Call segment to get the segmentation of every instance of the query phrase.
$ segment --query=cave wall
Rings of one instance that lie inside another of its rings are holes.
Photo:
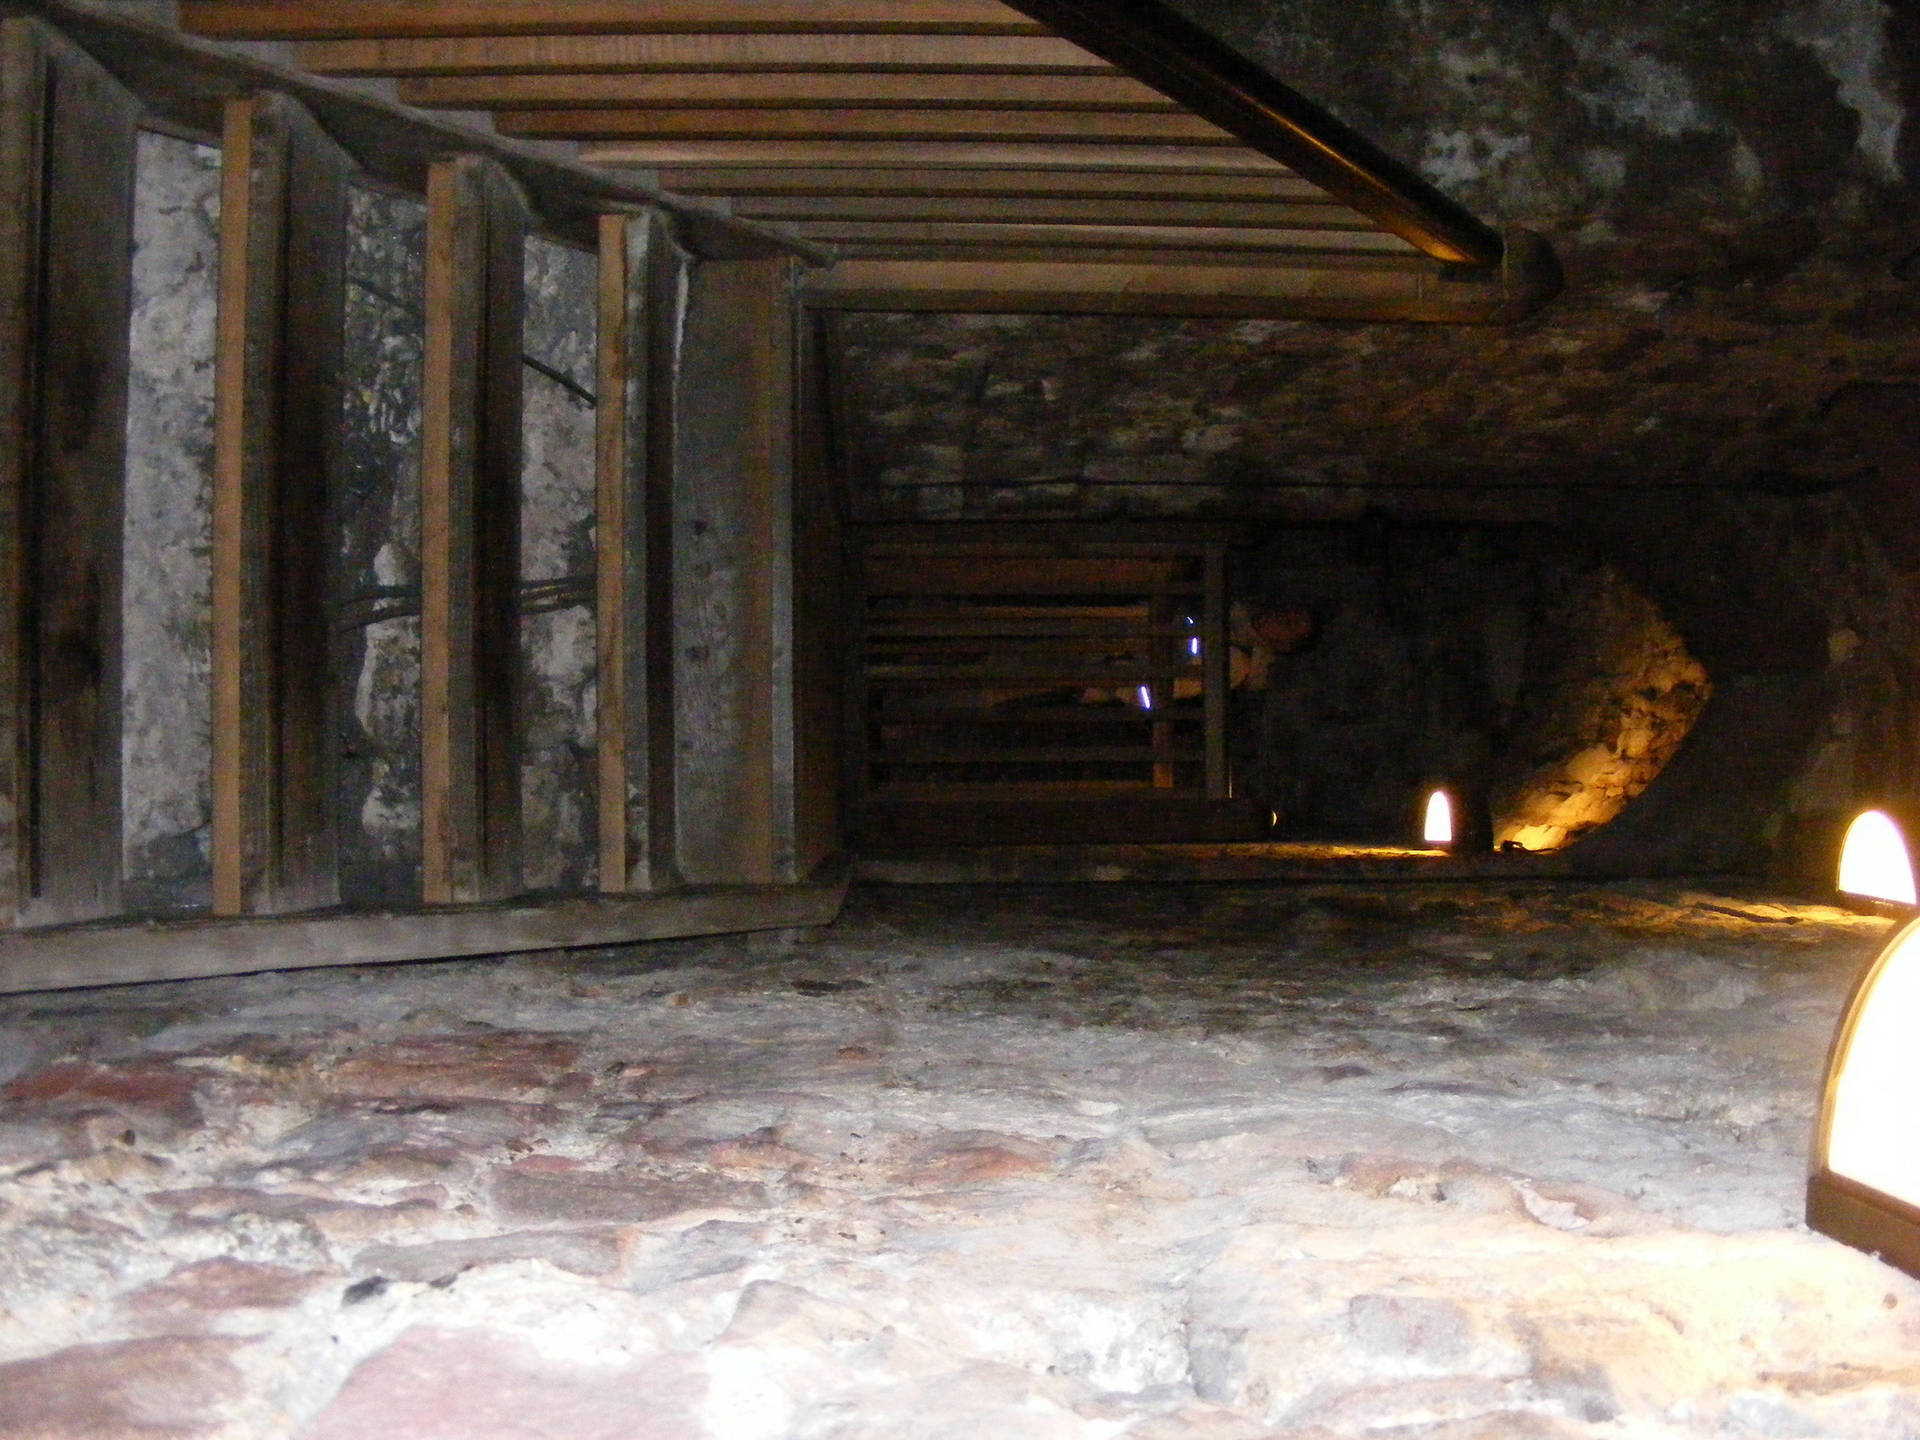
[[[1357,525],[1262,525],[1236,565],[1233,755],[1236,791],[1273,809],[1282,835],[1397,841],[1413,836],[1425,796],[1436,786],[1448,787],[1480,829],[1475,844],[1511,842],[1529,850],[1554,850],[1611,819],[1656,777],[1685,737],[1711,693],[1707,674],[1660,611],[1611,566],[1564,532],[1552,528],[1396,522],[1378,514]]]

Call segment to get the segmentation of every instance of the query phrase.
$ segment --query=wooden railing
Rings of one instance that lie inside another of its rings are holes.
[[[0,624],[0,991],[471,953],[823,922],[839,905],[833,566],[797,564],[799,548],[834,554],[832,507],[823,499],[795,294],[807,245],[676,198],[88,8],[8,5],[0,30]],[[209,915],[150,923],[125,914],[121,870],[121,608],[135,140],[143,126],[219,143],[222,161],[212,545],[212,905]],[[332,601],[324,544],[338,482],[347,185],[360,176],[426,196],[426,382],[422,407],[422,891],[417,908],[378,914],[340,906]],[[523,245],[538,234],[599,253],[596,496],[599,895],[534,904],[520,897],[518,616]]]

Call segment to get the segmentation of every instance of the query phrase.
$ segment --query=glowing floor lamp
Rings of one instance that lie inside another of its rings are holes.
[[[1816,1132],[1806,1214],[1809,1226],[1844,1243],[1874,1253],[1907,1273],[1920,1276],[1920,1043],[1920,920],[1901,929],[1865,973],[1852,993],[1832,1045]]]
[[[1908,850],[1897,823],[1882,810],[1868,810],[1856,817],[1847,830],[1838,867],[1837,890],[1862,899],[1909,907],[1916,906],[1915,880]]]
[[[1422,834],[1424,843],[1429,846],[1445,848],[1452,846],[1454,839],[1453,807],[1451,799],[1445,789],[1437,789],[1432,792],[1427,801],[1424,813]]]

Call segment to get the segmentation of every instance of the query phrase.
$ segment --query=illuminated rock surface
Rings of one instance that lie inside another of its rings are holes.
[[[1412,886],[869,890],[820,936],[695,941],[563,957],[271,976],[5,1000],[0,1018],[0,1437],[369,1437],[689,1437],[1435,1437],[1896,1436],[1920,1432],[1920,1286],[1798,1225],[1808,1134],[1825,1047],[1851,977],[1884,938],[1887,921],[1672,889]]]

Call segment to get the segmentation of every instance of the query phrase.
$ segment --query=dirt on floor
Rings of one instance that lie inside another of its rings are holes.
[[[863,888],[830,930],[413,966],[304,972],[0,999],[0,1438],[301,1437],[305,1440],[902,1440],[1128,1436],[1139,1440],[1920,1435],[1920,1285],[1801,1226],[1808,1139],[1826,1047],[1850,982],[1890,933],[1889,922],[1742,892],[1534,883]]]

